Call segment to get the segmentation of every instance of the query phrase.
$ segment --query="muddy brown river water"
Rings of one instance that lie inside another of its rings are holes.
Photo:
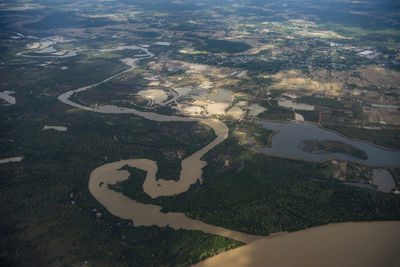
[[[180,229],[199,230],[205,232],[227,237],[247,243],[249,243],[262,237],[250,235],[211,225],[202,222],[198,220],[191,219],[182,213],[164,213],[160,211],[161,207],[155,205],[143,204],[125,196],[123,194],[108,188],[108,184],[114,184],[126,180],[129,176],[129,172],[125,170],[118,170],[122,167],[126,165],[147,171],[146,181],[151,180],[155,181],[155,177],[157,166],[154,161],[146,159],[130,159],[106,164],[99,167],[91,172],[89,182],[89,189],[91,193],[108,211],[114,215],[124,219],[132,219],[135,226],[147,226],[156,225],[161,227],[168,226],[175,229]],[[155,183],[150,182],[147,187],[153,192],[159,193]],[[172,193],[176,191],[169,183],[166,188],[172,188]],[[186,184],[183,187],[177,186],[185,189]],[[161,191],[165,193],[166,189]]]
[[[276,267],[376,267],[396,267],[400,266],[400,259],[399,255],[400,247],[400,222],[365,222],[363,223],[345,223],[333,224],[282,235],[274,238],[269,238],[255,241],[245,246],[219,254],[196,265],[199,267],[233,267],[258,266],[263,267],[267,266]]]

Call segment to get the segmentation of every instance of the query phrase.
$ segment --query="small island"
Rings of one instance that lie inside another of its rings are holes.
[[[302,151],[317,154],[318,154],[341,153],[358,158],[364,160],[368,159],[368,156],[366,152],[348,144],[339,141],[327,140],[322,141],[313,139],[314,140],[305,140],[300,143],[299,147]]]

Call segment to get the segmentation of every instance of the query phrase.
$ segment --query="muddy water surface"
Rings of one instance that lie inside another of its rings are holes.
[[[364,223],[344,223],[327,225],[287,234],[273,238],[269,238],[256,241],[242,247],[222,253],[196,265],[199,267],[244,267],[250,266],[293,267],[354,267],[358,266],[367,267],[391,267],[400,266],[400,259],[399,255],[400,247],[400,222],[366,222]]]
[[[125,196],[121,193],[108,188],[108,184],[114,184],[128,179],[129,175],[128,171],[119,169],[126,165],[140,169],[147,172],[146,180],[151,180],[155,179],[155,174],[157,169],[157,165],[154,161],[146,159],[132,159],[130,160],[124,160],[103,165],[97,168],[91,172],[89,182],[89,189],[91,193],[109,212],[118,217],[125,219],[131,219],[135,226],[147,226],[156,225],[162,227],[169,226],[175,229],[182,229],[197,230],[222,236],[227,237],[247,243],[249,243],[262,237],[247,234],[230,230],[220,227],[210,225],[197,220],[191,219],[182,213],[163,213],[160,206],[139,203],[132,199]]]

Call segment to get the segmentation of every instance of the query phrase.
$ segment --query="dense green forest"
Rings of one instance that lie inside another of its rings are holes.
[[[38,113],[28,112],[31,107],[27,106],[16,111],[14,115],[27,114],[35,119],[29,122],[12,120],[7,124],[7,131],[2,132],[2,149],[4,158],[23,152],[23,168],[20,163],[0,164],[1,181],[1,235],[2,265],[20,265],[39,266],[57,264],[75,264],[87,261],[94,265],[113,266],[117,263],[122,266],[164,264],[168,261],[170,265],[188,265],[223,250],[243,244],[233,240],[196,231],[180,230],[176,231],[169,228],[149,227],[133,227],[130,222],[117,218],[110,214],[93,198],[88,190],[89,171],[106,162],[135,157],[151,158],[158,161],[161,172],[171,174],[168,170],[170,161],[164,157],[162,146],[169,152],[171,145],[189,154],[199,149],[205,140],[212,140],[208,129],[193,123],[157,123],[130,116],[105,115],[70,109],[55,101],[42,102],[42,109],[56,111],[47,114],[46,118],[40,118]],[[41,131],[44,124],[63,124],[69,128],[65,133],[53,130]],[[123,133],[136,142],[118,142],[112,137]],[[206,130],[202,133],[192,134],[195,128]],[[175,168],[172,173],[178,172],[179,164],[172,164]],[[195,139],[201,143],[187,141]],[[95,217],[97,213],[102,214],[100,218]],[[143,135],[150,139],[144,141]]]

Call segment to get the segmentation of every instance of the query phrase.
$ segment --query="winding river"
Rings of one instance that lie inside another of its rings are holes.
[[[133,159],[104,164],[91,172],[89,182],[89,189],[92,195],[111,213],[116,216],[126,219],[131,219],[135,226],[148,226],[152,225],[163,226],[169,226],[175,229],[180,229],[201,230],[201,231],[227,237],[247,243],[264,237],[251,235],[223,228],[210,225],[197,220],[191,219],[182,213],[164,213],[160,211],[161,207],[153,205],[142,204],[108,188],[108,184],[113,184],[128,179],[129,173],[125,170],[120,170],[123,166],[128,165],[143,170],[147,172],[146,178],[143,185],[144,192],[153,198],[178,194],[187,191],[191,185],[201,178],[202,174],[202,168],[206,166],[206,162],[201,160],[201,157],[228,137],[229,129],[225,124],[216,119],[193,119],[184,117],[163,115],[151,112],[144,112],[129,108],[124,108],[111,105],[105,105],[94,108],[88,107],[72,101],[70,97],[74,94],[93,88],[135,68],[134,62],[141,59],[155,56],[146,49],[141,49],[146,55],[141,55],[140,59],[136,58],[126,62],[130,62],[130,68],[107,78],[100,82],[64,93],[58,97],[60,101],[70,106],[94,112],[113,114],[134,114],[150,120],[162,122],[178,121],[183,122],[191,122],[198,121],[211,127],[214,131],[217,137],[210,143],[198,151],[183,160],[181,164],[181,173],[178,181],[160,179],[156,180],[156,175],[158,167],[155,161],[147,159]],[[135,50],[141,48],[134,46]]]
[[[152,192],[158,193],[155,177],[157,166],[154,161],[146,159],[132,159],[130,160],[124,160],[103,165],[97,168],[91,172],[89,182],[89,189],[92,194],[109,212],[118,217],[132,220],[135,226],[147,226],[156,225],[161,227],[168,226],[175,229],[180,229],[199,230],[205,232],[227,237],[247,243],[249,243],[262,237],[246,234],[207,224],[200,221],[188,218],[185,214],[172,212],[168,213],[161,212],[161,207],[154,205],[140,203],[120,193],[108,188],[107,184],[114,184],[125,180],[129,178],[129,172],[125,170],[118,170],[126,165],[147,171],[147,175],[143,187],[148,189]],[[171,194],[177,191],[167,182],[167,187],[160,192]],[[181,172],[180,181],[174,183],[178,184],[178,188],[186,188],[179,185],[181,181],[191,176],[182,176]],[[198,168],[197,163],[192,161],[193,167]],[[166,191],[170,188],[172,188],[171,192]]]
[[[287,241],[286,235],[292,238],[293,234],[285,234],[281,237],[275,238],[251,235],[207,224],[198,220],[191,219],[182,213],[162,213],[159,206],[140,203],[116,191],[109,189],[108,185],[115,184],[129,178],[129,172],[120,168],[126,165],[140,169],[147,172],[143,187],[144,192],[153,198],[160,196],[168,196],[184,192],[201,177],[203,168],[207,162],[200,160],[203,155],[226,139],[228,135],[228,127],[222,122],[216,119],[202,119],[163,115],[151,112],[143,112],[130,108],[126,108],[109,105],[105,105],[94,108],[88,107],[75,102],[70,99],[74,94],[93,88],[135,68],[135,62],[145,58],[150,58],[154,56],[148,49],[134,46],[130,46],[123,49],[135,49],[145,52],[138,57],[122,61],[132,67],[100,82],[64,93],[58,97],[60,101],[70,106],[94,112],[117,114],[133,114],[153,121],[166,122],[170,121],[191,122],[198,121],[213,128],[217,137],[212,142],[182,161],[182,167],[179,180],[175,181],[160,179],[156,180],[157,165],[155,161],[147,159],[131,159],[108,163],[98,167],[90,173],[89,184],[89,189],[92,195],[112,214],[121,218],[132,220],[135,226],[169,226],[175,229],[199,230],[205,232],[227,237],[251,244],[231,252],[221,254],[201,264],[205,266],[223,266],[220,262],[230,262],[230,266],[249,266],[249,264],[263,266],[270,263],[274,266],[284,266],[273,264],[273,258],[266,257],[256,258],[257,262],[249,260],[256,255],[273,255],[268,250],[275,247],[275,251],[281,249],[281,253],[294,253],[299,248],[309,248],[311,243],[304,247],[303,242],[311,242],[314,235],[303,235],[304,231],[298,232],[299,239],[294,243],[291,239]],[[375,230],[385,223],[356,223],[364,228],[372,226],[376,233],[386,233],[388,228]],[[342,228],[336,228],[340,229],[331,237],[343,236],[343,242],[354,239],[354,235],[340,235]],[[279,247],[274,240],[282,240],[283,244],[294,244],[288,248]],[[323,232],[330,231],[328,226],[317,228]],[[323,250],[327,254],[332,247],[321,248],[317,251]],[[226,255],[236,253],[234,258],[226,259]],[[399,229],[400,223],[388,223],[391,228],[393,224]],[[336,266],[340,266],[336,256]],[[335,243],[335,246],[339,246],[343,243]],[[400,235],[393,235],[398,239]],[[365,258],[371,257],[369,253]],[[374,242],[373,237],[369,241]],[[357,230],[361,228],[353,227]]]

